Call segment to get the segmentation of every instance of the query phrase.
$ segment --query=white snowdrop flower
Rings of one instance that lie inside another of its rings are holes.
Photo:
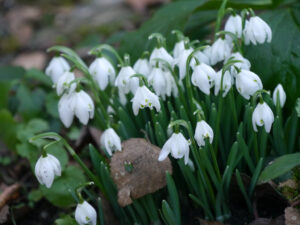
[[[238,37],[236,38],[241,38],[242,34],[242,18],[238,15],[231,15],[228,19],[225,24],[224,30],[228,32],[230,32],[236,35]],[[226,35],[226,39],[231,42],[232,42],[232,37],[228,35]]]
[[[174,58],[178,58],[180,56],[181,52],[185,50],[185,44],[184,40],[180,40],[182,41],[177,42],[174,47],[173,52],[173,54]]]
[[[109,83],[113,84],[115,79],[116,73],[114,68],[110,62],[104,57],[98,57],[100,58],[96,58],[91,64],[89,68],[89,71],[95,81],[96,81],[98,85],[101,90],[105,90]]]
[[[119,99],[120,102],[123,106],[127,104],[127,100],[126,95],[123,91],[124,90],[119,89],[118,91],[118,95]]]
[[[258,104],[253,112],[252,117],[252,123],[254,131],[257,132],[257,124],[258,126],[262,126],[264,125],[266,132],[269,133],[271,129],[272,124],[274,121],[274,115],[272,111],[268,105],[264,102],[262,103],[258,103]]]
[[[226,64],[229,58],[232,58],[232,60],[237,60],[242,62],[236,62],[232,67],[231,65],[230,71],[233,76],[236,76],[237,72],[238,73],[237,69],[239,70],[243,69],[246,70],[250,70],[251,66],[251,64],[248,59],[244,58],[239,52],[234,52],[236,53],[232,53],[226,61],[225,64]]]
[[[121,140],[120,138],[114,130],[115,129],[109,128],[102,133],[100,140],[101,147],[106,150],[109,155],[111,156],[114,151],[121,151]]]
[[[35,174],[40,184],[44,185],[48,188],[50,188],[51,187],[54,180],[55,175],[57,176],[61,176],[61,166],[59,160],[54,156],[50,154],[47,154],[45,157],[43,156],[40,157],[37,162],[35,166]]]
[[[203,120],[199,121],[201,122],[197,122],[196,129],[195,128],[195,133],[194,137],[199,147],[205,146],[205,138],[209,138],[209,142],[212,143],[213,141],[214,134],[212,128]]]
[[[134,95],[139,83],[139,81],[137,77],[130,77],[135,74],[136,74],[132,67],[128,66],[124,66],[126,67],[122,67],[115,81],[115,84],[124,94],[128,94],[130,90]]]
[[[146,86],[141,86],[143,87],[138,87],[138,88],[132,100],[132,106],[134,114],[134,115],[138,115],[139,110],[140,108],[142,109],[146,107],[150,108],[152,110],[154,106],[157,112],[159,112],[161,107],[158,96],[151,92]]]
[[[74,80],[75,78],[75,76],[73,72],[66,71],[58,80],[56,87],[57,95],[59,95],[63,94],[64,91],[68,91],[69,93],[73,92],[76,88],[76,83],[72,83],[70,87],[70,82]]]
[[[279,102],[281,107],[283,107],[286,101],[286,94],[281,84],[278,84],[274,90],[273,95],[273,100],[275,107],[277,104],[277,95],[279,95]]]
[[[148,79],[149,84],[152,86],[157,96],[162,96],[162,97],[164,100],[167,93],[167,81],[164,72],[161,68],[157,67],[154,67],[151,72]]]
[[[70,67],[67,61],[62,57],[54,57],[50,62],[45,71],[46,75],[50,76],[51,80],[55,86],[58,81],[59,77],[65,72],[70,70]]]
[[[165,71],[164,73],[167,85],[166,88],[166,95],[170,97],[172,94],[175,97],[179,96],[178,95],[178,88],[176,84],[176,82],[171,72],[169,71]]]
[[[265,42],[266,42],[270,43],[272,39],[272,31],[268,24],[258,16],[254,16],[249,19],[249,21],[246,21],[245,27],[244,30],[244,36],[245,44],[248,45],[251,43],[255,45],[258,43],[261,44]]]
[[[72,123],[74,116],[75,115],[79,120],[82,124],[87,125],[88,122],[90,118],[93,118],[94,114],[94,104],[90,96],[85,92],[81,90],[81,91],[68,94],[64,94],[61,98],[58,104],[58,108],[59,114],[61,120],[65,126],[65,127],[69,127]]]
[[[210,60],[211,65],[215,65],[215,64],[228,58],[231,53],[231,47],[226,40],[221,39],[223,38],[218,38],[213,44],[211,47],[211,51]]]
[[[193,49],[186,49],[184,50],[183,50],[178,58],[177,64],[179,69],[179,76],[180,80],[184,79],[184,78],[186,75],[186,70],[187,60],[189,56],[193,51]],[[194,67],[196,63],[195,59],[192,59],[190,62],[190,66],[193,67]]]
[[[194,56],[200,61],[198,62],[204,63],[208,65],[210,65],[210,61],[208,55],[201,51],[196,51],[194,54]],[[208,51],[207,49],[206,51]]]
[[[151,71],[151,67],[150,64],[147,59],[138,59],[134,65],[133,69],[138,73],[144,75],[146,77],[148,77]]]
[[[184,156],[184,160],[185,164],[187,164],[189,160],[189,143],[187,139],[180,133],[173,133],[172,135],[166,142],[163,146],[158,159],[160,161],[162,161],[166,159],[169,153],[171,153],[172,156],[177,159],[179,158],[183,158]]]
[[[150,56],[150,60],[149,60],[151,65],[154,66],[156,65],[158,61],[154,59],[162,59],[169,63],[171,67],[172,65],[172,68],[174,64],[174,60],[173,58],[167,51],[164,47],[159,47],[161,48],[155,48],[152,52]],[[160,65],[161,65],[160,61],[159,64]]]
[[[75,216],[76,222],[80,225],[96,225],[97,223],[97,215],[96,211],[88,202],[84,201],[82,203],[78,203],[75,212]]]
[[[216,73],[213,68],[203,63],[200,64],[195,66],[194,70],[192,74],[191,80],[193,85],[198,87],[201,91],[207,95],[211,94],[210,93],[210,89],[214,84]]]
[[[257,91],[262,89],[263,87],[261,80],[258,75],[250,71],[242,69],[236,76],[236,87],[238,91],[245,99],[249,100],[250,96],[251,96]]]
[[[223,79],[223,85],[222,89],[223,91],[223,95],[221,96],[225,97],[229,91],[232,85],[232,77],[229,71],[228,70],[224,72]],[[222,71],[223,70],[221,70],[217,72],[215,78],[215,85],[214,94],[217,96],[220,90],[221,85]]]
[[[212,59],[211,61],[212,55],[212,50],[211,52],[212,48],[211,46],[207,46],[203,51],[203,53],[208,59],[208,63],[205,64],[210,65],[212,65]],[[203,62],[205,63],[204,60]]]

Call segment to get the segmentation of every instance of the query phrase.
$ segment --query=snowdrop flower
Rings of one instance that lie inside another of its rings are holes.
[[[212,62],[211,57],[212,59],[212,50],[211,52],[212,48],[213,47],[209,46],[207,47],[203,50],[203,54],[207,57],[208,61],[209,62],[205,64],[209,65],[213,65]],[[203,61],[204,63],[206,62],[204,61]]]
[[[185,164],[187,164],[189,159],[189,143],[184,136],[180,133],[173,133],[172,135],[166,142],[163,146],[158,159],[160,161],[162,161],[166,159],[169,153],[171,153],[172,156],[177,159],[179,158],[183,158],[184,156],[184,160]]]
[[[69,127],[72,123],[74,116],[75,115],[79,120],[82,124],[87,125],[89,119],[94,117],[94,104],[90,96],[85,92],[81,90],[81,91],[68,94],[64,94],[61,98],[58,104],[58,108],[59,114],[61,120],[65,126],[65,127]]]
[[[150,108],[152,111],[153,107],[155,107],[157,112],[159,112],[161,107],[158,96],[153,93],[145,86],[140,86],[142,87],[138,87],[138,88],[132,100],[131,100],[133,104],[132,104],[134,115],[138,115],[139,110],[140,108],[142,109],[146,107]]]
[[[179,76],[180,80],[184,79],[184,78],[186,75],[186,70],[187,60],[189,56],[193,51],[193,49],[186,49],[182,51],[178,59],[177,63],[179,70]],[[195,59],[192,59],[190,62],[190,66],[193,67],[194,67],[196,63]]]
[[[114,130],[115,129],[109,128],[105,130],[101,136],[100,141],[101,147],[106,150],[109,155],[111,156],[113,151],[121,151],[121,140],[120,138]]]
[[[181,52],[185,50],[185,44],[184,40],[180,40],[182,41],[177,42],[174,47],[173,52],[173,54],[174,58],[178,58],[180,56]]]
[[[268,105],[264,102],[262,103],[258,103],[252,115],[252,123],[254,131],[257,132],[257,124],[258,126],[262,126],[264,125],[266,132],[269,133],[271,129],[272,124],[274,121],[274,115],[272,111]]]
[[[178,88],[175,80],[171,72],[169,71],[165,71],[164,73],[166,81],[167,81],[166,84],[167,84],[166,89],[166,94],[167,96],[171,96],[172,93],[174,97],[177,97],[178,95]]]
[[[194,54],[194,56],[200,61],[198,62],[204,63],[208,65],[210,65],[210,61],[207,53],[206,51],[206,54],[204,52],[200,51],[196,51]],[[209,50],[205,50],[207,51]]]
[[[228,58],[231,52],[231,47],[226,40],[224,40],[220,38],[218,38],[213,44],[211,47],[211,52],[210,59],[211,65],[215,65],[215,64]]]
[[[150,60],[149,60],[151,65],[154,66],[157,64],[157,60],[154,59],[162,59],[169,63],[173,68],[173,62],[174,60],[172,56],[167,52],[165,48],[161,47],[159,48],[155,48],[152,52],[150,56]],[[161,64],[160,62],[159,65]]]
[[[195,66],[194,70],[192,74],[191,80],[193,85],[197,86],[201,91],[207,95],[211,94],[210,93],[210,88],[214,85],[214,81],[216,74],[212,67],[209,66],[204,63],[202,63],[200,64]]]
[[[223,91],[223,95],[221,96],[225,97],[229,91],[232,85],[232,77],[229,71],[228,70],[224,73],[223,78],[223,85],[222,89]],[[217,96],[220,90],[221,85],[222,71],[223,70],[221,70],[217,72],[215,78],[215,85],[214,94]]]
[[[236,76],[236,87],[238,91],[245,99],[249,100],[250,96],[251,96],[257,91],[262,89],[263,87],[261,80],[258,75],[250,71],[242,69]]]
[[[97,214],[95,210],[88,202],[84,201],[81,203],[77,204],[77,206],[75,212],[75,216],[76,222],[80,225],[96,225],[97,223]]]
[[[148,81],[154,89],[155,93],[159,96],[162,96],[163,99],[165,99],[167,88],[167,81],[165,77],[164,71],[160,68],[158,67],[154,67],[156,68],[153,68],[149,76]]]
[[[54,156],[50,154],[45,155],[47,156],[41,156],[38,160],[35,166],[35,174],[40,184],[44,185],[48,188],[50,188],[51,187],[54,180],[55,175],[57,176],[61,176],[61,166],[59,160]]]
[[[242,34],[242,18],[238,15],[231,15],[226,22],[224,29],[225,31],[230,32],[236,35],[238,37],[236,38],[241,38]],[[228,35],[226,35],[226,39],[231,42],[232,42],[232,37]]]
[[[50,76],[54,85],[58,82],[58,80],[63,73],[70,70],[70,67],[67,61],[62,57],[54,57],[50,62],[45,71],[46,75]]]
[[[199,121],[201,122],[197,122],[196,129],[195,128],[195,133],[194,137],[199,147],[205,146],[205,138],[209,138],[209,142],[212,143],[213,141],[214,134],[212,128],[203,120]]]
[[[75,76],[73,72],[66,71],[58,80],[56,87],[57,95],[59,95],[60,96],[64,91],[68,90],[70,94],[72,92],[76,89],[76,84],[74,83],[71,84],[71,86],[69,85],[71,81],[73,81],[75,78]]]
[[[268,24],[259,17],[257,16],[253,16],[255,17],[251,17],[249,21],[246,21],[244,32],[244,34],[245,44],[249,46],[250,42],[255,45],[258,43],[261,44],[265,42],[266,42],[270,43],[272,39],[272,33],[271,29]]]
[[[251,64],[248,59],[245,58],[238,52],[234,53],[232,53],[226,61],[225,63],[227,63],[229,58],[232,58],[232,60],[237,60],[242,62],[236,62],[232,67],[231,65],[230,71],[232,75],[236,76],[237,72],[238,73],[237,69],[241,70],[242,69],[246,70],[250,70],[251,66]]]
[[[150,64],[147,59],[138,59],[134,65],[133,69],[138,73],[144,75],[146,77],[148,77],[151,71],[151,67]]]
[[[110,82],[111,84],[114,82],[116,74],[115,70],[111,63],[104,57],[98,57],[100,58],[96,58],[91,64],[89,68],[89,71],[92,76],[97,83],[101,90],[104,90],[108,85]]]
[[[278,84],[274,90],[273,95],[273,100],[275,107],[277,104],[277,95],[279,95],[279,102],[281,107],[283,107],[285,103],[286,99],[286,94],[281,84]]]
[[[115,81],[115,85],[125,94],[128,94],[130,90],[133,94],[134,94],[136,90],[139,85],[139,81],[137,77],[130,77],[135,74],[136,74],[132,67],[128,66],[124,66],[126,67],[122,67]]]

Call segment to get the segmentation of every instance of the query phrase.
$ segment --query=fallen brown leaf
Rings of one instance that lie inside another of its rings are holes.
[[[15,183],[15,184],[9,186],[5,186],[3,189],[3,190],[0,195],[0,211],[10,200],[15,199],[18,194],[18,191],[20,188],[21,187],[19,183]]]
[[[298,209],[291,207],[287,207],[285,210],[285,225],[300,225],[300,214],[299,209]]]
[[[274,219],[266,218],[258,218],[251,222],[249,225],[285,225],[283,216],[280,216]]]
[[[46,63],[46,59],[47,57],[45,53],[43,52],[37,51],[35,52],[23,53],[19,55],[13,60],[12,64],[16,66],[21,66],[25,68],[25,69],[29,69],[33,68],[40,69],[40,70],[44,68]]]
[[[137,11],[144,11],[148,6],[156,4],[165,3],[170,2],[170,0],[126,0],[127,3],[133,8]]]
[[[9,212],[9,208],[6,204],[0,211],[0,224],[2,224],[6,223],[8,218]]]

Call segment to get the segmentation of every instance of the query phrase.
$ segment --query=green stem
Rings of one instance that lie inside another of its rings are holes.
[[[217,36],[216,34],[219,32],[222,20],[225,14],[225,10],[226,12],[225,8],[227,3],[227,0],[223,0],[223,1],[218,12],[217,21],[216,19],[215,34],[215,40]]]
[[[220,171],[217,160],[216,155],[213,148],[211,144],[210,144],[208,139],[206,139],[206,145],[209,145],[209,149],[212,157],[214,167],[217,174],[217,176],[220,182],[222,179],[220,172]]]

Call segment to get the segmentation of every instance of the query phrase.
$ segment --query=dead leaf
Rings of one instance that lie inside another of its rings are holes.
[[[300,225],[300,214],[299,209],[298,209],[291,207],[287,207],[285,210],[285,225]]]
[[[4,186],[3,184],[3,190],[0,195],[0,211],[8,202],[9,201],[16,198],[18,195],[18,191],[20,188],[21,187],[19,183],[15,183],[15,184],[8,186]]]
[[[136,10],[136,11],[141,12],[145,11],[145,10],[148,6],[160,4],[170,2],[170,0],[126,0],[126,1],[130,6]]]
[[[5,205],[0,211],[0,224],[3,224],[7,222],[8,217],[9,213],[9,209],[8,205]]]
[[[152,193],[164,187],[166,183],[165,175],[166,171],[172,172],[172,166],[169,158],[161,162],[157,160],[160,152],[160,148],[152,144],[141,138],[132,138],[122,143],[122,152],[116,152],[111,159],[110,165],[111,169],[111,175],[118,188],[118,203],[123,207],[132,203],[132,199],[137,199],[147,194]]]
[[[283,216],[280,216],[274,219],[268,218],[258,218],[251,222],[249,225],[285,225]]]
[[[34,68],[42,70],[45,66],[47,57],[45,53],[40,51],[35,51],[37,52],[23,53],[19,55],[13,60],[12,64],[16,66],[21,66],[25,68],[25,69],[29,69]]]

